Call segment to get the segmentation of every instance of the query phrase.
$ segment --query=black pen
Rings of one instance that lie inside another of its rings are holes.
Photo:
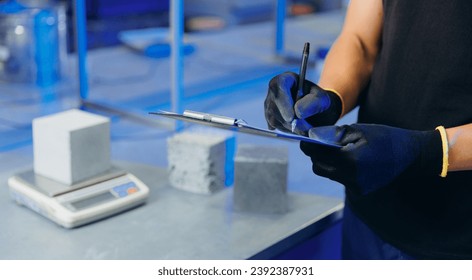
[[[306,72],[308,61],[310,47],[310,43],[306,42],[304,45],[301,63],[299,73],[298,89],[297,96],[295,102],[302,97],[303,97],[303,90],[306,73]]]
[[[303,97],[304,93],[303,91],[306,72],[308,61],[310,46],[310,42],[305,42],[303,50],[302,59],[299,72],[298,89],[294,103],[296,103],[299,99]],[[294,119],[291,124],[292,126],[292,132],[294,132],[297,123],[297,119]]]

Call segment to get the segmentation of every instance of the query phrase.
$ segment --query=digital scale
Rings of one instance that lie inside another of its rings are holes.
[[[8,184],[12,198],[19,204],[31,209],[36,212],[50,219],[60,225],[66,228],[71,228],[86,224],[109,216],[137,206],[144,203],[149,194],[149,189],[145,184],[133,175],[123,170],[117,168],[113,168],[108,171],[92,178],[70,186],[37,174],[32,170],[20,173],[8,179]]]

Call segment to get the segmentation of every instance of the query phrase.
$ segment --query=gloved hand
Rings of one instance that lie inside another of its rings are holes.
[[[307,131],[313,126],[332,125],[338,120],[342,112],[342,102],[339,96],[335,93],[331,91],[323,89],[310,81],[305,80],[303,92],[307,93],[295,103],[295,99],[298,89],[298,75],[291,72],[286,72],[272,78],[269,84],[268,93],[265,100],[265,116],[269,129],[277,129],[288,132],[292,132],[292,121],[296,118],[298,118],[294,132],[303,135],[307,135]]]
[[[339,148],[333,148],[301,141],[300,147],[302,151],[311,158],[313,173],[341,183],[350,191],[364,195],[386,186],[404,174],[419,176],[439,176],[443,167],[443,140],[439,131],[435,130],[429,131],[416,131],[381,125],[367,124],[355,124],[351,125],[318,127],[309,130],[309,137],[321,140],[335,141],[343,146]]]

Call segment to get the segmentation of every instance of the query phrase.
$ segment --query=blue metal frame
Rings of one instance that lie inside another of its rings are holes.
[[[184,68],[183,70],[183,45],[182,41],[183,35],[183,15],[184,13],[183,0],[171,0],[170,11],[170,21],[172,38],[171,49],[171,103],[173,112],[183,113],[182,102],[184,96],[183,77]],[[184,125],[179,121],[175,121],[175,130],[180,130]]]
[[[285,32],[284,28],[285,24],[286,8],[286,0],[277,0],[276,5],[276,20],[275,49],[276,55],[282,55],[284,51],[284,45],[285,37],[284,39]]]
[[[75,23],[74,25],[75,29],[75,37],[76,49],[78,56],[78,69],[79,83],[80,97],[83,99],[87,99],[88,95],[88,78],[86,66],[87,41],[86,26],[86,19],[85,0],[74,0],[75,7],[74,11]]]

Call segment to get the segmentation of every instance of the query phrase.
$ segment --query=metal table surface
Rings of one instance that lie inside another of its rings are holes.
[[[0,173],[0,259],[48,259],[52,260],[65,259],[174,259],[268,259],[312,237],[342,217],[343,199],[296,193],[289,193],[290,211],[285,214],[260,214],[236,212],[232,208],[232,188],[227,188],[212,195],[201,195],[188,193],[171,187],[167,180],[167,169],[148,165],[120,162],[117,165],[128,170],[149,186],[151,193],[146,204],[115,216],[74,229],[65,229],[24,207],[20,207],[9,197],[7,179],[13,175],[12,171]]]

